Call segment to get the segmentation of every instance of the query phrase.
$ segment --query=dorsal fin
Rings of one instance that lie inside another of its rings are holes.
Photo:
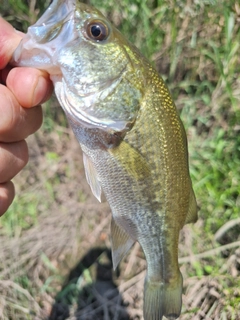
[[[96,170],[92,162],[88,156],[83,152],[83,160],[85,171],[87,181],[90,186],[93,193],[96,198],[101,202],[101,186],[99,181],[98,178]]]
[[[198,218],[197,211],[197,205],[195,196],[193,190],[191,189],[190,193],[189,208],[188,213],[186,217],[185,224],[190,223],[194,223],[196,222]]]

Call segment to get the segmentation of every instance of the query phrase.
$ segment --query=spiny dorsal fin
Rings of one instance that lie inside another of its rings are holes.
[[[84,152],[83,154],[83,160],[85,171],[87,181],[90,186],[93,193],[96,198],[101,202],[101,186],[97,176],[97,173],[95,167],[94,167],[92,162],[89,158]]]
[[[197,205],[195,196],[193,190],[191,189],[190,193],[189,208],[188,213],[186,217],[185,224],[190,223],[194,223],[196,222],[198,218],[197,211]]]
[[[117,225],[113,218],[112,217],[111,226],[111,232],[112,252],[112,258],[114,271],[116,269],[119,263],[123,257],[124,257],[135,242],[122,228]]]

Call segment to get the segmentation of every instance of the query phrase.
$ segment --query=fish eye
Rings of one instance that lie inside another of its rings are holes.
[[[98,41],[102,41],[107,39],[109,35],[109,30],[108,26],[101,21],[92,21],[89,23],[88,24],[86,29],[87,35],[90,39]]]

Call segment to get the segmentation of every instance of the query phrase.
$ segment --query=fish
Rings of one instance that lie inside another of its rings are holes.
[[[185,130],[168,88],[153,66],[98,10],[77,0],[54,0],[37,22],[31,26],[13,54],[12,65],[32,67],[47,71],[54,85],[56,96],[82,149],[86,178],[95,197],[100,201],[103,192],[112,210],[111,231],[111,242],[113,266],[114,270],[136,241],[140,244],[147,262],[147,270],[144,285],[144,295],[143,312],[145,320],[161,320],[164,316],[170,320],[178,318],[181,313],[183,280],[178,263],[178,249],[179,233],[184,224],[197,221],[197,206],[189,171],[187,140]]]

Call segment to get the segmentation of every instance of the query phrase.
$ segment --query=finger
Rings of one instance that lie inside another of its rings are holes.
[[[10,181],[6,182],[8,183],[0,184],[0,216],[4,214],[7,210],[11,204],[14,198],[15,192],[13,183]]]
[[[15,49],[19,43],[21,39],[20,33],[16,32],[16,30],[7,22],[2,18],[0,16],[0,69],[2,69],[8,64]]]
[[[34,132],[39,129],[42,123],[42,111],[41,106],[37,106],[33,108],[28,109],[26,108],[22,108],[18,102],[15,97],[7,87],[0,85],[0,140],[2,142],[8,142],[21,141]]]
[[[8,65],[2,70],[0,70],[0,83],[6,85],[6,81],[8,74],[12,68],[10,65]]]
[[[37,105],[44,102],[49,99],[51,95],[53,90],[53,86],[51,80],[50,82],[49,76],[46,72],[42,71],[32,68],[27,68],[20,67],[14,68],[9,72],[6,82],[7,86],[13,93],[20,104],[24,107],[29,108]]]
[[[4,143],[0,143],[0,164],[1,162],[0,171],[0,183],[4,183],[10,180],[21,171],[28,161],[28,148],[25,140],[19,142],[6,144]]]

